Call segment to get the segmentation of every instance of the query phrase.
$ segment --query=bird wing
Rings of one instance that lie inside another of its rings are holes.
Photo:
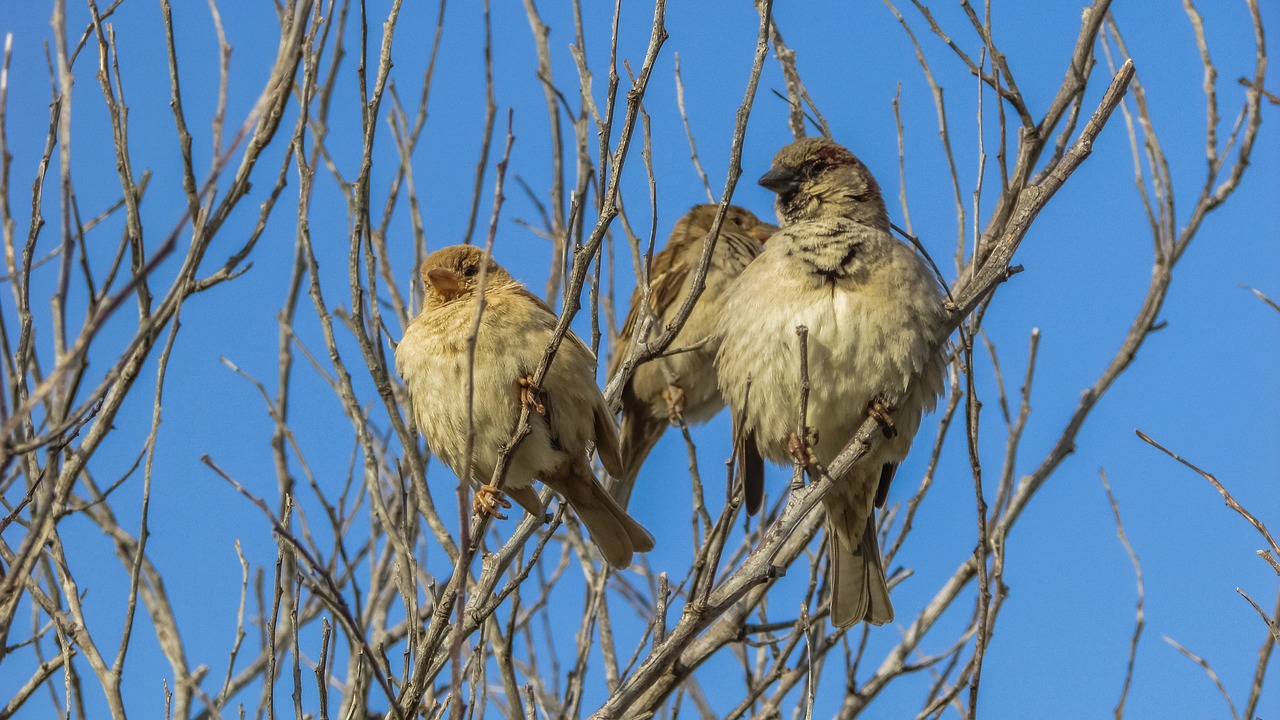
[[[593,413],[596,447],[597,452],[604,467],[613,478],[623,478],[626,473],[626,467],[623,462],[617,427],[602,394],[597,392],[593,409]]]
[[[509,486],[504,488],[504,492],[530,515],[540,518],[544,516],[544,507],[538,494],[532,487],[511,487]]]
[[[689,264],[683,260],[673,243],[653,257],[650,267],[650,307],[660,322],[663,316],[662,310],[672,308],[681,292],[689,273]],[[620,333],[609,367],[609,375],[614,376],[629,351],[642,317],[643,290],[638,286],[632,295],[630,308]]]
[[[551,331],[558,325],[559,317],[549,305],[522,285],[516,283],[512,290],[534,304],[546,313],[546,321]],[[591,364],[595,363],[596,357],[582,339],[570,330],[564,334],[563,341],[569,343],[588,357]]]
[[[686,286],[696,267],[687,250],[693,244],[701,245],[708,231],[703,227],[683,228],[678,224],[667,246],[653,257],[650,267],[650,306],[660,322],[675,314],[686,295]],[[641,319],[642,289],[638,287],[633,293],[629,313],[624,322],[609,368],[609,375],[613,376],[629,349]],[[744,233],[726,221],[718,235],[717,248],[730,246],[759,248],[761,231],[757,229]],[[764,236],[768,237],[777,228],[762,223],[768,230]]]
[[[895,475],[897,467],[897,463],[887,463],[882,466],[874,502],[876,507],[883,507],[887,498],[890,486]]]
[[[748,515],[753,515],[759,511],[763,503],[764,491],[764,463],[752,432],[743,431],[741,417],[735,416],[733,420],[733,436],[737,443],[738,472],[743,484],[744,492],[744,503]]]
[[[591,399],[595,442],[600,459],[606,470],[615,477],[620,477],[624,472],[617,429],[604,398],[593,381],[594,395]],[[580,353],[587,358],[589,366],[595,363],[596,357],[582,339],[570,331],[565,334],[564,341],[571,347],[564,349]],[[522,286],[517,289],[521,294],[546,312],[549,320],[553,325],[557,322],[557,317],[552,309],[542,300]],[[561,446],[559,438],[555,432],[556,424],[552,419],[552,403],[550,397],[543,398],[551,441],[557,446]]]

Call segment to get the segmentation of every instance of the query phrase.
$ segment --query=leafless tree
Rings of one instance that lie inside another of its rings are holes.
[[[961,1],[965,26],[947,27],[924,2],[886,3],[919,63],[933,95],[944,163],[951,178],[957,231],[948,290],[949,325],[935,340],[950,356],[950,390],[915,452],[929,459],[909,498],[885,512],[880,530],[893,585],[913,574],[898,555],[939,475],[971,477],[977,522],[969,554],[949,576],[931,577],[933,599],[895,630],[830,627],[817,506],[832,484],[877,442],[877,423],[869,417],[824,475],[781,494],[759,522],[744,522],[732,481],[700,476],[697,458],[729,455],[682,427],[693,489],[691,558],[675,572],[657,571],[645,558],[623,573],[602,563],[565,507],[500,523],[470,515],[469,486],[430,466],[389,356],[422,299],[415,277],[435,221],[424,215],[422,143],[449,25],[442,0],[431,25],[406,28],[398,0],[373,8],[343,0],[277,2],[277,50],[248,110],[236,116],[231,51],[217,3],[140,9],[88,0],[85,26],[71,23],[65,0],[53,0],[47,71],[52,89],[42,155],[31,179],[12,180],[10,144],[37,142],[7,135],[10,117],[35,110],[8,97],[11,73],[36,74],[45,68],[11,66],[13,36],[6,36],[0,83],[0,205],[9,300],[0,303],[5,380],[0,457],[0,664],[15,690],[0,706],[2,719],[44,702],[64,716],[92,717],[102,695],[113,718],[143,712],[125,700],[126,657],[139,645],[160,650],[168,664],[163,697],[165,717],[274,716],[291,708],[296,717],[677,717],[809,717],[818,697],[835,698],[840,717],[855,717],[893,683],[918,672],[931,676],[917,716],[977,716],[985,656],[1006,600],[1005,559],[1018,520],[1069,455],[1095,407],[1145,348],[1187,250],[1209,215],[1229,201],[1247,174],[1268,102],[1263,17],[1256,0],[1245,0],[1257,45],[1240,84],[1220,88],[1200,10],[1183,0],[1204,69],[1204,98],[1185,100],[1188,112],[1208,107],[1204,137],[1169,152],[1204,152],[1207,166],[1200,190],[1175,212],[1175,179],[1146,102],[1141,57],[1131,57],[1108,0],[1085,6],[1060,86],[1028,100],[1001,48],[990,6]],[[572,323],[604,354],[616,340],[615,289],[647,276],[658,227],[652,124],[681,124],[702,186],[722,211],[706,240],[694,292],[673,324],[643,323],[605,394],[614,406],[636,366],[665,352],[698,296],[724,213],[740,180],[747,127],[762,100],[761,75],[777,61],[792,134],[832,133],[766,0],[758,0],[755,53],[741,62],[742,97],[731,136],[694,138],[676,58],[679,117],[651,118],[646,105],[669,47],[665,0],[653,0],[646,43],[628,46],[621,0],[607,23],[593,23],[571,3],[572,45],[554,46],[537,0],[522,2],[537,53],[535,70],[500,81],[535,83],[545,96],[546,118],[515,118],[498,104],[491,8],[484,0],[482,20],[485,93],[482,140],[459,239],[494,247],[513,180],[538,217],[519,224],[548,243],[545,293],[562,318],[535,378],[541,378]],[[270,419],[275,494],[265,498],[228,459],[192,446],[238,515],[262,511],[258,532],[278,544],[275,566],[256,566],[236,547],[243,573],[239,588],[209,588],[219,603],[238,606],[236,627],[212,629],[170,597],[148,539],[153,483],[174,482],[155,473],[167,380],[188,371],[170,363],[184,307],[217,309],[252,265],[289,257],[279,322],[275,378],[262,380],[227,357],[223,363],[257,391]],[[1019,389],[1009,387],[983,323],[1038,216],[1084,162],[1107,125],[1125,127],[1153,248],[1149,286],[1118,349],[1026,475],[1022,440],[1030,422],[1039,334],[1033,331]],[[186,204],[142,208],[154,172],[137,164],[129,110],[151,111],[167,99],[178,140],[172,155]],[[162,20],[169,79],[167,92],[130,82],[115,26],[125,11]],[[350,433],[350,467],[317,467],[305,449],[323,407]],[[939,54],[978,97],[977,123],[955,122],[927,57]],[[1255,717],[1280,617],[1242,591],[1262,620],[1257,670],[1242,716]],[[79,555],[106,542],[121,563],[124,593],[96,590]],[[131,427],[146,437],[130,468],[118,478],[98,459],[114,433]],[[188,70],[210,64],[179,41],[182,23],[204,23],[217,45],[215,82]],[[1239,505],[1217,479],[1182,460],[1208,480],[1266,541],[1261,554],[1280,576],[1280,551],[1261,518]],[[1139,581],[1137,616],[1116,716],[1122,717],[1144,623],[1141,564],[1119,525]],[[345,199],[345,244],[331,226],[316,240],[317,188]],[[706,666],[732,669],[741,692],[727,711],[708,698]],[[104,122],[114,152],[106,162],[71,141],[86,122]],[[193,658],[191,639],[213,631],[227,633],[229,658]],[[915,244],[908,210],[904,130],[898,122],[903,234]],[[787,574],[809,579],[797,604],[768,601]],[[87,183],[117,187],[110,207],[80,210]],[[943,447],[954,428],[962,434],[968,466],[945,469]],[[965,141],[977,145],[976,178],[966,183],[952,148]],[[1002,434],[1003,456],[993,467],[979,450],[979,431]],[[548,189],[510,170],[518,136],[526,168],[538,166]],[[724,181],[707,175],[697,149],[728,158]],[[610,47],[602,84],[592,69],[587,45]],[[213,152],[201,158],[188,127],[210,127]],[[396,88],[422,77],[416,105],[403,103]],[[85,519],[101,533],[68,541],[67,528]],[[214,111],[198,120],[183,107],[194,96]],[[1219,92],[1237,109],[1228,128],[1219,117]],[[887,650],[870,650],[869,632],[893,633]],[[291,228],[294,250],[260,239]],[[992,372],[998,382],[985,399],[975,378]],[[506,454],[529,433],[526,408]],[[322,405],[307,395],[316,381],[333,393]],[[1001,421],[981,423],[984,404],[997,403]],[[123,229],[112,251],[100,237],[110,226]]]

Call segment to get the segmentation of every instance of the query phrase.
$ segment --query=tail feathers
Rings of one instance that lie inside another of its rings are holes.
[[[653,536],[624,510],[586,469],[584,462],[583,470],[556,477],[545,478],[544,483],[563,496],[584,523],[592,540],[599,548],[609,564],[617,568],[624,568],[630,565],[634,552],[646,552],[653,549],[655,542]]]
[[[843,517],[833,517],[829,508],[827,530],[830,547],[830,572],[829,585],[831,593],[832,623],[837,627],[846,628],[864,620],[875,625],[882,625],[892,621],[894,616],[875,532],[874,512],[864,523],[861,532],[847,526],[846,520],[851,513],[842,513]]]
[[[645,412],[631,412],[624,409],[620,426],[620,441],[623,472],[620,477],[614,477],[610,487],[610,493],[619,506],[624,509],[628,506],[630,497],[642,465],[666,429],[668,422],[662,418],[655,418]]]
[[[890,600],[886,574],[878,545],[874,512],[866,523],[861,547],[867,559],[864,565],[866,569],[865,584],[869,597],[868,611],[864,618],[873,625],[883,625],[893,621],[894,611]]]

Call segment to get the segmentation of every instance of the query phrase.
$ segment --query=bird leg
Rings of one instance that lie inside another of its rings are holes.
[[[897,434],[897,429],[892,414],[893,407],[881,396],[877,396],[868,404],[868,414],[878,422],[881,426],[883,434],[887,438],[894,438]]]
[[[501,490],[492,485],[486,484],[478,488],[473,498],[473,514],[480,515],[488,515],[501,520],[506,520],[507,516],[501,513],[500,509],[511,508],[511,502],[505,498]]]
[[[817,458],[813,451],[812,446],[818,442],[818,429],[807,426],[803,437],[795,432],[790,433],[788,441],[788,450],[797,462],[806,469],[810,469],[819,466]]]
[[[534,382],[534,376],[531,374],[517,379],[520,401],[522,405],[539,414],[545,414],[546,410],[545,405],[538,399],[542,392],[540,387]]]
[[[684,390],[680,387],[675,385],[669,385],[661,391],[663,399],[666,401],[668,412],[668,418],[671,425],[679,426],[683,419],[683,412],[685,405],[686,398]]]

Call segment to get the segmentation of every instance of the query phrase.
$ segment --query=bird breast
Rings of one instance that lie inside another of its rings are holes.
[[[468,389],[472,387],[472,476],[488,483],[498,458],[513,433],[521,411],[517,380],[535,371],[556,323],[554,316],[541,317],[536,308],[503,302],[504,298],[494,295],[481,320],[476,337],[475,362],[470,363],[467,342],[475,311],[475,302],[454,302],[421,314],[407,330],[396,352],[397,368],[408,386],[418,426],[430,450],[461,476],[466,455]],[[566,448],[584,449],[588,438],[581,417],[590,417],[590,405],[581,388],[574,387],[572,370],[590,369],[589,362],[566,337],[543,384],[555,432],[545,416],[531,416],[531,433],[513,456],[506,483],[514,487],[527,486],[535,478],[564,464],[569,458]]]
[[[866,417],[867,405],[879,395],[894,406],[899,432],[895,439],[877,444],[877,453],[885,463],[904,458],[924,407],[932,405],[941,382],[941,364],[931,359],[932,334],[941,305],[931,279],[912,252],[890,237],[845,246],[852,251],[846,272],[838,276],[814,271],[809,263],[797,261],[796,254],[813,259],[815,254],[797,244],[780,244],[775,234],[764,254],[743,273],[725,303],[719,327],[722,334],[718,365],[720,382],[727,401],[735,408],[747,407],[747,429],[754,432],[761,454],[776,462],[791,462],[786,440],[798,425],[800,393],[800,362],[797,326],[807,327],[807,363],[811,383],[806,424],[820,431],[815,453],[824,464],[830,462]],[[932,376],[908,395],[908,384],[923,371]],[[828,243],[820,258],[844,254]],[[746,379],[751,378],[749,399]]]

